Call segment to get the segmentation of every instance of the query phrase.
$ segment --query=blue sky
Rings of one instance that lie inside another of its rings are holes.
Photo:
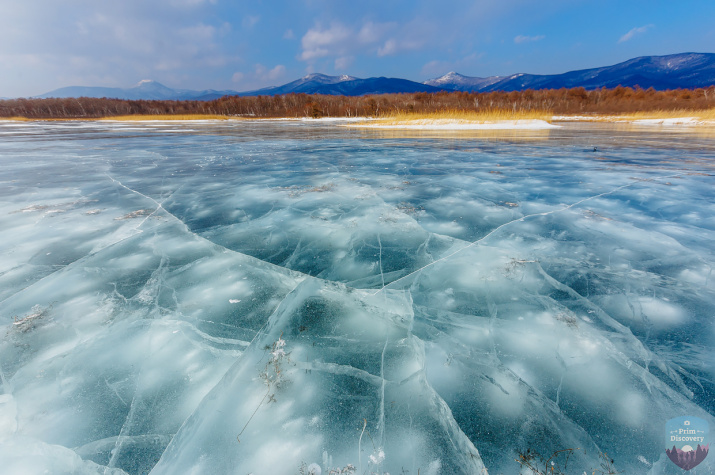
[[[0,97],[25,97],[72,85],[130,87],[144,79],[154,79],[172,88],[249,90],[288,82],[311,72],[352,75],[357,77],[386,76],[422,81],[453,70],[469,76],[507,75],[520,72],[549,74],[613,64],[636,56],[692,52],[715,52],[715,1],[711,0],[541,0],[424,1],[420,0],[282,0],[271,1],[175,0],[0,0]]]

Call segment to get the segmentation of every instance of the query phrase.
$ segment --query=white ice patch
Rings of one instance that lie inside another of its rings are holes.
[[[475,122],[471,123],[467,121],[444,119],[426,119],[424,120],[416,120],[403,124],[360,124],[356,127],[366,128],[385,129],[429,130],[533,130],[543,130],[557,128],[559,127],[543,120],[509,120],[489,122]]]

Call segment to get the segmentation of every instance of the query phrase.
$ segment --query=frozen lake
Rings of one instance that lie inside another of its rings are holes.
[[[0,458],[3,473],[251,474],[350,473],[430,474],[519,473],[518,452],[536,451],[548,458],[556,450],[580,448],[569,457],[567,473],[592,472],[604,451],[624,473],[683,474],[665,455],[665,421],[688,414],[715,423],[715,134],[671,128],[584,124],[540,131],[428,133],[350,129],[323,122],[121,123],[2,123],[0,127]],[[689,473],[714,473],[714,455]]]

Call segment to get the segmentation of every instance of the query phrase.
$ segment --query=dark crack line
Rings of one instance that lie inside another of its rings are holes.
[[[502,229],[518,222],[521,222],[532,217],[543,216],[560,213],[576,207],[585,202],[614,193],[626,188],[632,187],[641,182],[637,182],[626,184],[606,192],[585,198],[571,204],[555,210],[527,215],[502,224],[491,231],[479,239],[472,242],[463,247],[424,266],[414,271],[407,275],[388,284],[374,293],[376,294],[395,284],[400,281],[422,272],[426,268],[445,260],[446,260],[463,251],[478,244],[487,239]],[[684,173],[658,177],[647,180],[649,182],[682,176]]]

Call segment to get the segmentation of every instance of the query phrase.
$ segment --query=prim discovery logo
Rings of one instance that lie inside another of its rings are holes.
[[[685,470],[689,470],[697,466],[707,457],[709,449],[709,427],[708,422],[698,417],[686,416],[672,419],[666,422],[666,447],[665,451],[670,460],[679,467]]]

